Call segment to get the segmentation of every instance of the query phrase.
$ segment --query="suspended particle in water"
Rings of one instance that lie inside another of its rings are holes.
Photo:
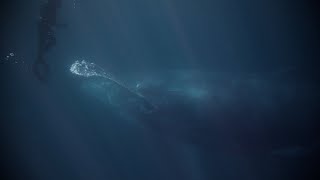
[[[24,60],[19,58],[20,57],[17,57],[15,53],[11,52],[9,54],[8,52],[8,56],[7,54],[2,60],[0,60],[2,63],[10,65],[11,63],[11,65],[14,64],[25,64]]]

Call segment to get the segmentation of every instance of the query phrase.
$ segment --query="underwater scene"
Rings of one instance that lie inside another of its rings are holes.
[[[35,0],[31,1],[11,0],[1,6],[1,52],[0,56],[1,90],[1,158],[2,179],[61,180],[285,180],[319,180],[320,155],[319,122],[320,90],[318,68],[320,40],[318,24],[317,3],[306,1],[272,0],[268,1],[232,0],[164,0],[160,1],[146,0]]]

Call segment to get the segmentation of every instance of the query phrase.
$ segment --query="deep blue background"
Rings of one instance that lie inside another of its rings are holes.
[[[249,137],[243,124],[233,121],[237,117],[228,117],[230,121],[225,126],[227,131],[220,134],[211,133],[222,129],[211,125],[216,123],[200,124],[201,131],[194,130],[195,135],[190,137],[182,131],[177,133],[149,128],[144,129],[133,119],[123,117],[89,96],[84,96],[78,89],[78,79],[73,77],[68,71],[69,66],[78,58],[90,59],[127,81],[134,79],[131,75],[142,71],[142,77],[156,74],[165,78],[166,71],[174,69],[195,69],[200,71],[223,72],[240,75],[251,74],[266,78],[271,74],[293,66],[295,72],[286,74],[277,79],[303,86],[318,92],[319,44],[319,25],[318,2],[304,1],[221,0],[168,0],[162,1],[140,0],[79,0],[75,9],[70,1],[65,1],[59,15],[59,21],[69,24],[67,28],[57,30],[57,46],[49,52],[47,58],[52,68],[50,80],[47,84],[39,83],[29,70],[36,53],[36,25],[39,9],[39,1],[26,2],[13,0],[1,6],[1,58],[14,51],[19,61],[24,60],[25,64],[11,64],[1,63],[1,107],[1,166],[3,179],[173,179],[312,179],[311,175],[317,175],[314,167],[319,164],[318,145],[319,141],[317,121],[319,116],[318,108],[319,93],[309,94],[307,99],[281,109],[281,113],[268,116],[266,124],[252,123],[256,127],[266,127],[258,130],[257,136],[244,148],[249,152],[225,151],[222,135],[240,132],[239,144]],[[264,149],[285,145],[290,147],[297,145],[312,149],[316,149],[301,158],[276,158],[258,154]],[[189,119],[183,113],[183,108],[172,110],[166,118]],[[172,124],[169,128],[174,130],[178,126],[193,126],[189,124]],[[211,113],[200,115],[210,120]],[[298,93],[307,93],[311,91],[302,91]],[[241,105],[232,108],[240,109]],[[212,78],[204,76],[205,80]]]

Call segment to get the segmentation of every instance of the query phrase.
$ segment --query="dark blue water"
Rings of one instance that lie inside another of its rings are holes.
[[[55,180],[59,179],[100,180],[232,180],[316,179],[320,144],[318,130],[320,89],[318,83],[319,38],[317,22],[316,3],[301,1],[271,1],[171,0],[158,1],[142,0],[89,0],[63,1],[57,17],[59,23],[68,25],[55,28],[57,44],[44,55],[50,67],[49,79],[41,83],[30,69],[37,56],[37,22],[39,15],[40,1],[25,2],[16,0],[3,6],[1,24],[1,101],[1,165],[3,179]],[[77,60],[85,60],[96,64],[113,78],[83,77],[72,73],[69,68]]]

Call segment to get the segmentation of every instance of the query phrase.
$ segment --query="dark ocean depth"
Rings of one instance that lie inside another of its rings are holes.
[[[1,5],[0,90],[0,107],[1,179],[42,180],[279,180],[319,180],[320,141],[318,131],[320,90],[319,83],[319,26],[318,3],[312,1],[262,0],[114,0],[63,0],[34,1],[12,0]]]

